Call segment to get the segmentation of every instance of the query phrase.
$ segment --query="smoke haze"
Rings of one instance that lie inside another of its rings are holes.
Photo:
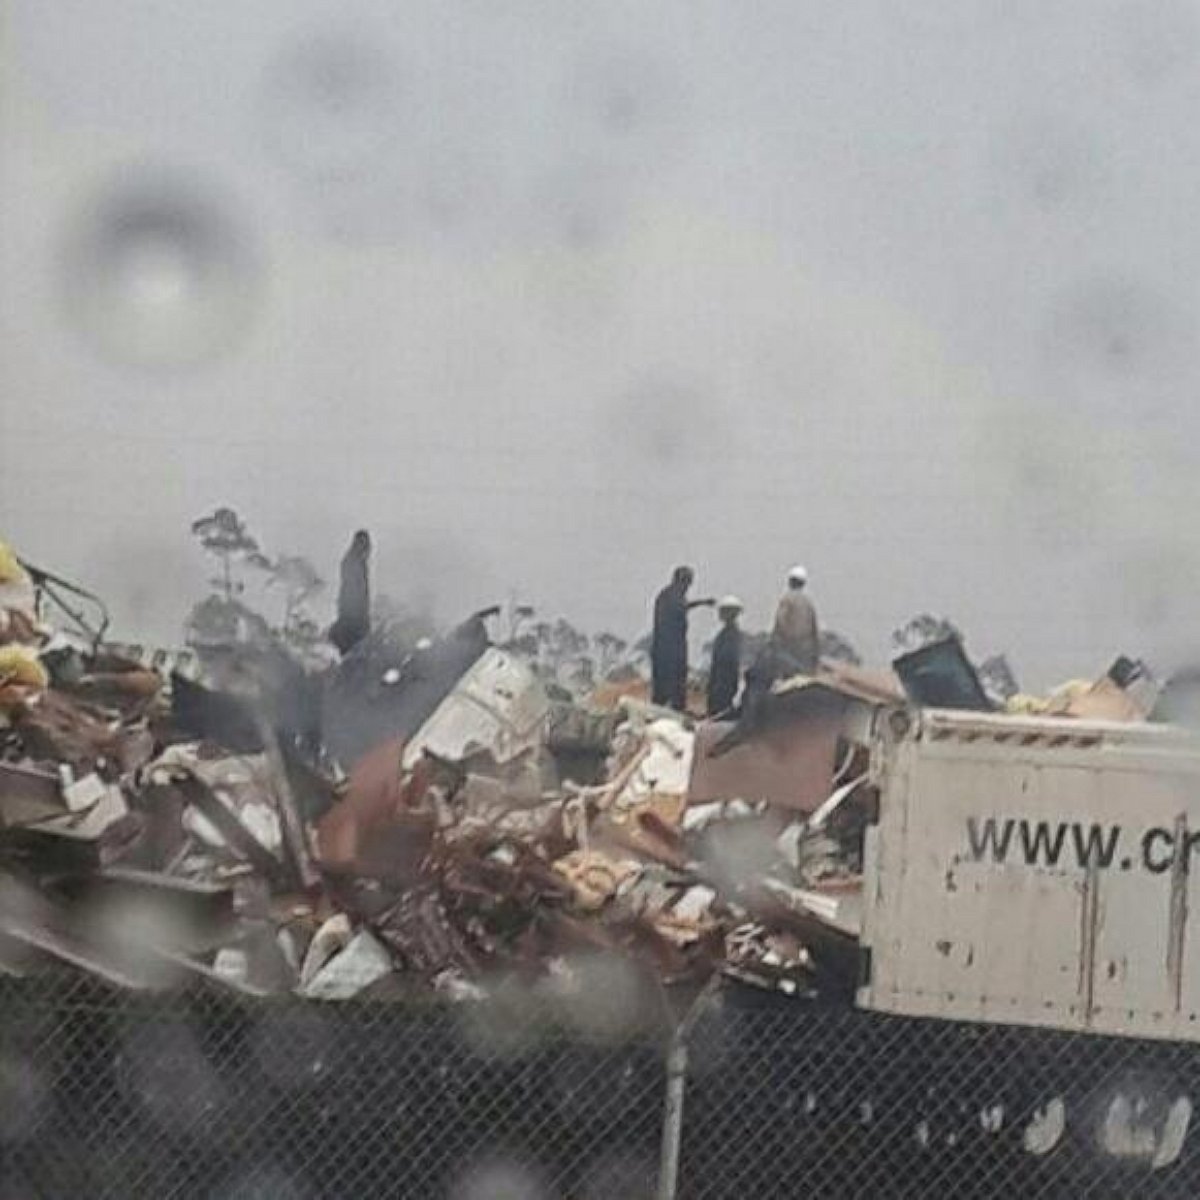
[[[219,503],[235,506],[269,548],[308,555],[329,578],[353,528],[373,530],[380,586],[452,616],[513,593],[586,628],[641,633],[651,597],[677,561],[694,562],[700,593],[738,592],[761,626],[790,564],[806,563],[823,619],[878,659],[893,627],[918,610],[951,616],[978,654],[1007,649],[1026,685],[1100,671],[1119,650],[1167,665],[1192,649],[1190,607],[1200,579],[1197,532],[1198,380],[1200,15],[1184,0],[971,0],[913,7],[871,0],[839,4],[371,2],[8,0],[3,45],[0,360],[0,531],[31,558],[108,596],[120,633],[173,641],[206,573],[187,526]]]

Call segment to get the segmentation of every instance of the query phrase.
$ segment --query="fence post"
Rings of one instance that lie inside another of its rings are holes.
[[[657,1195],[657,1200],[676,1200],[681,1149],[686,1081],[689,1058],[687,1040],[692,1028],[721,981],[719,975],[713,975],[691,1005],[681,1021],[672,1028],[666,1056],[666,1082]]]
[[[666,1059],[666,1084],[657,1200],[676,1200],[688,1055],[686,1039],[681,1025],[672,1031]]]

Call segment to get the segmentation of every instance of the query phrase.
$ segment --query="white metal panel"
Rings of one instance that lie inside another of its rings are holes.
[[[1147,1036],[1188,1036],[1200,1041],[1200,933],[1188,915],[1200,902],[1188,873],[1163,869],[1175,838],[1200,855],[1200,837],[1188,844],[1188,831],[1200,830],[1200,748],[1180,731],[1146,725],[1023,719],[1010,727],[1007,718],[969,714],[927,714],[893,746],[875,746],[876,771],[881,790],[880,821],[870,840],[863,941],[872,951],[870,982],[859,993],[863,1006],[915,1014],[1093,1029]]]
[[[527,664],[497,649],[488,648],[405,747],[403,767],[411,768],[426,750],[448,760],[458,760],[475,751],[489,750],[498,762],[506,762],[538,743],[540,729],[550,709],[545,691]]]
[[[1182,976],[1173,969],[1171,946],[1174,926],[1172,894],[1176,872],[1171,869],[1158,872],[1147,869],[1141,843],[1148,828],[1171,831],[1195,804],[1197,789],[1195,777],[1162,771],[1140,773],[1136,780],[1137,810],[1130,812],[1130,777],[1120,772],[1105,772],[1101,781],[1107,811],[1127,810],[1126,828],[1137,831],[1133,842],[1125,837],[1117,870],[1099,873],[1095,959],[1093,975],[1093,1022],[1108,1025],[1134,1020],[1173,1024],[1183,999],[1176,981]],[[1164,858],[1172,847],[1164,845]]]
[[[1028,994],[1031,975],[1039,980],[1039,993],[1059,1004],[1073,1005],[1078,997],[1079,881],[1062,871],[1033,871],[1014,865],[985,865],[964,860],[956,847],[947,852],[946,829],[962,829],[968,816],[980,812],[1003,811],[1014,786],[1021,786],[1010,764],[916,758],[905,803],[910,814],[903,840],[904,874],[888,909],[894,945],[899,954],[894,989],[926,997],[930,1005],[974,1006],[982,1013],[999,1005],[1007,1014],[1016,1010]],[[930,822],[923,797],[936,794],[940,802],[939,822]],[[1055,938],[1038,936],[1049,924],[1060,932]]]
[[[959,710],[924,709],[918,716],[921,737],[928,744],[934,744],[942,734],[952,735],[961,742],[970,737],[989,735],[1003,738],[1010,744],[1022,735],[1033,735],[1041,744],[1061,737],[1073,742],[1098,739],[1113,745],[1194,748],[1196,739],[1189,731],[1163,724],[1146,722],[1119,722],[1076,718],[982,713]]]
[[[881,823],[868,828],[864,838],[864,908],[860,944],[872,950],[872,990],[878,996],[890,996],[901,989],[897,974],[901,964],[903,924],[890,919],[891,908],[903,891],[904,859],[904,826],[908,791],[906,775],[912,764],[912,756],[893,746],[881,732],[872,745],[871,784],[889,789],[891,807],[886,832]]]

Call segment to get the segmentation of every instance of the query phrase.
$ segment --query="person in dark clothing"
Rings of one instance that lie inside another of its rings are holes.
[[[344,657],[367,635],[370,625],[369,559],[371,550],[371,540],[366,530],[359,530],[354,535],[350,545],[341,562],[336,619],[330,631],[330,639]]]
[[[687,595],[694,579],[694,573],[690,567],[680,566],[674,571],[671,582],[658,593],[654,606],[651,646],[652,699],[655,704],[667,706],[682,712],[686,707],[688,668],[688,613],[691,608],[713,605],[712,599],[689,601]]]
[[[731,710],[738,691],[740,682],[742,650],[742,631],[738,623],[744,606],[736,596],[726,596],[717,604],[717,612],[722,625],[713,643],[707,694],[707,713],[709,717],[715,717]]]

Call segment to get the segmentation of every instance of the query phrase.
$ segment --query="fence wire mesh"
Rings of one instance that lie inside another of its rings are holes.
[[[546,1021],[531,1005],[253,1002],[206,990],[135,997],[76,976],[0,983],[0,1200],[34,1197],[203,1197],[215,1200],[404,1197],[462,1200],[643,1200],[657,1195],[666,1086],[666,1030],[602,1030]],[[704,1200],[779,1197],[1192,1197],[1200,1194],[1200,1161],[1191,1129],[1200,1058],[1193,1046],[897,1018],[769,999],[727,988],[710,1003],[688,1033],[679,1196]]]

